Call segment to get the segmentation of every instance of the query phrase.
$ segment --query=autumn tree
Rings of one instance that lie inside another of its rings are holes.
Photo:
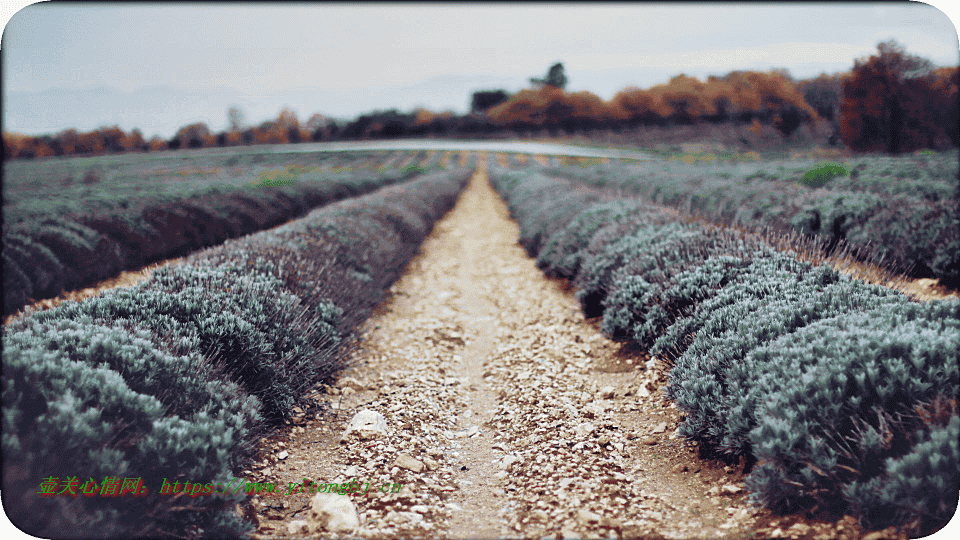
[[[176,143],[171,145],[171,149],[200,148],[213,146],[215,138],[205,123],[200,122],[181,127],[174,139]]]
[[[841,134],[846,145],[853,150],[881,150],[892,153],[898,153],[915,149],[923,146],[922,137],[910,132],[910,123],[914,127],[933,121],[923,101],[930,97],[935,77],[932,63],[928,60],[906,53],[903,47],[894,40],[878,43],[876,55],[856,61],[851,76],[843,85],[843,99],[841,105]]]
[[[139,129],[134,129],[128,137],[126,142],[127,150],[143,151],[147,150],[147,145],[142,133]]]
[[[614,95],[612,106],[620,110],[625,120],[631,124],[645,124],[662,123],[664,119],[671,111],[663,104],[658,93],[634,87],[628,87]]]
[[[276,131],[275,139],[280,142],[285,143],[298,143],[309,137],[304,137],[300,130],[300,123],[295,113],[288,107],[283,107],[280,111],[274,123],[274,128]]]

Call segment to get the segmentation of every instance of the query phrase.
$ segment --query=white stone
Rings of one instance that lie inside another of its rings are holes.
[[[309,532],[309,525],[307,521],[303,520],[295,520],[288,523],[286,527],[287,534],[292,535],[300,534]]]
[[[522,460],[521,458],[513,455],[506,455],[501,461],[499,468],[503,470],[509,469],[511,465]]]
[[[310,528],[311,534],[322,531],[341,532],[351,532],[359,526],[359,518],[355,507],[350,498],[334,493],[317,493],[311,500],[311,507],[309,515]]]
[[[415,524],[421,522],[424,518],[422,515],[414,512],[400,511],[396,513],[397,515],[404,518],[408,521]]]
[[[424,463],[407,454],[403,453],[397,457],[394,463],[395,466],[410,470],[419,473],[424,469]]]
[[[578,509],[577,512],[577,519],[582,525],[586,525],[592,523],[597,523],[601,520],[601,516],[595,513],[585,509]]]
[[[387,425],[384,416],[378,412],[367,409],[358,412],[352,419],[348,427],[342,436],[341,441],[347,438],[351,433],[355,433],[362,439],[371,439],[386,434]]]
[[[613,399],[615,396],[615,387],[608,385],[603,387],[599,391],[599,395],[601,399]]]
[[[590,422],[583,422],[575,427],[574,430],[578,437],[580,438],[589,436],[596,429],[594,425]]]

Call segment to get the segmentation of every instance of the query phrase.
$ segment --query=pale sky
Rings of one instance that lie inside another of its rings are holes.
[[[108,87],[129,93],[158,84],[184,90],[218,92],[225,88],[241,93],[252,110],[262,101],[267,110],[275,110],[291,89],[308,87],[353,94],[348,105],[299,103],[297,113],[303,120],[314,112],[349,118],[364,110],[411,107],[409,103],[390,103],[389,93],[370,93],[370,103],[363,101],[364,89],[413,85],[436,77],[467,76],[521,82],[532,76],[543,76],[551,63],[562,61],[570,81],[569,90],[591,90],[606,99],[630,84],[649,87],[679,73],[720,75],[736,69],[788,68],[796,79],[850,69],[855,59],[875,53],[877,43],[893,37],[911,52],[942,66],[960,65],[955,0],[936,0],[934,6],[918,3],[794,3],[708,4],[704,3],[554,4],[336,4],[110,3],[33,4],[11,15],[23,2],[3,2],[3,19],[8,18],[2,38],[4,108],[13,113],[18,105],[5,99],[11,93]],[[465,90],[450,103],[422,103],[433,111],[452,107],[465,113],[470,95]],[[222,108],[208,123],[214,131],[226,127]],[[251,123],[267,120],[248,113]],[[8,126],[18,131],[32,126]]]

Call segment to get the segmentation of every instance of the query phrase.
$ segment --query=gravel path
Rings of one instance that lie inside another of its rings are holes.
[[[259,482],[308,485],[357,481],[374,488],[351,496],[361,523],[352,536],[424,538],[558,538],[744,538],[772,526],[770,513],[748,505],[738,469],[702,460],[674,434],[681,416],[662,396],[663,373],[653,358],[621,351],[582,316],[573,295],[558,282],[546,280],[517,243],[518,229],[481,171],[475,176],[455,207],[436,227],[403,277],[391,287],[392,297],[368,323],[353,368],[342,377],[333,397],[318,394],[317,400],[339,410],[333,423],[307,410],[282,440],[266,441],[260,469],[245,471]],[[310,492],[279,496],[261,496],[254,504],[260,519],[259,538],[318,535],[310,520]],[[338,443],[352,415],[364,409],[383,414],[387,432],[366,440],[353,435]],[[400,483],[399,493],[379,493],[376,488],[386,484],[390,492]]]

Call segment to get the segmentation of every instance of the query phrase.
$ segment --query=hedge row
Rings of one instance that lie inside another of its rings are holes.
[[[5,227],[3,234],[4,315],[14,313],[31,301],[56,296],[64,290],[77,289],[155,261],[178,256],[240,236],[275,226],[325,204],[366,193],[383,186],[405,181],[418,171],[395,170],[384,173],[357,170],[326,174],[319,180],[281,185],[233,187],[209,187],[194,196],[157,195],[122,201],[80,214],[38,217]]]
[[[609,337],[632,341],[664,359],[671,368],[668,394],[687,415],[680,432],[710,454],[731,459],[745,458],[751,470],[746,482],[754,499],[780,512],[821,511],[857,514],[868,528],[884,528],[893,524],[924,535],[944,525],[955,512],[960,484],[960,419],[957,405],[960,377],[960,300],[917,303],[894,291],[852,280],[829,267],[800,261],[793,253],[776,251],[755,235],[691,222],[635,199],[613,199],[603,193],[534,171],[508,172],[495,167],[490,169],[491,182],[506,200],[521,229],[521,239],[546,274],[571,279],[587,316],[602,316],[602,329]]]
[[[2,389],[5,510],[22,530],[41,537],[238,537],[251,529],[236,511],[247,495],[174,496],[159,493],[165,482],[227,483],[250,466],[260,438],[288,418],[296,405],[305,406],[310,388],[338,373],[359,326],[369,315],[436,222],[453,205],[471,173],[466,169],[424,175],[412,181],[318,209],[298,220],[191,255],[183,264],[161,268],[139,286],[114,290],[81,302],[66,302],[51,310],[21,314],[4,329]],[[144,496],[98,497],[38,496],[40,483],[48,479],[60,480],[56,493],[73,477],[80,483],[138,477],[149,490]]]
[[[960,227],[957,223],[956,199],[946,194],[952,193],[954,182],[927,180],[925,191],[915,192],[879,188],[877,179],[859,181],[834,179],[827,186],[831,189],[811,189],[795,182],[756,173],[750,174],[664,163],[645,165],[642,170],[630,169],[614,164],[582,168],[547,169],[544,173],[608,189],[617,189],[724,224],[749,228],[794,231],[819,238],[832,246],[844,242],[869,255],[870,260],[906,270],[916,277],[937,277],[947,286],[960,287]]]

